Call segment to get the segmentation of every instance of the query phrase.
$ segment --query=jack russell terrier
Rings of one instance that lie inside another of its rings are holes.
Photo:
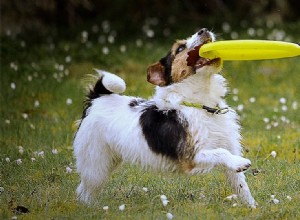
[[[218,58],[210,60],[199,56],[199,49],[203,44],[215,41],[215,35],[204,28],[185,40],[176,41],[167,55],[149,67],[147,71],[147,80],[156,86],[156,92],[152,99],[148,100],[130,96],[120,95],[126,88],[125,82],[116,75],[104,71],[96,70],[99,74],[97,81],[90,89],[85,102],[85,106],[74,141],[74,148],[77,170],[81,178],[81,182],[77,189],[78,199],[89,204],[95,194],[101,189],[106,181],[122,161],[138,164],[145,168],[150,168],[162,171],[175,171],[189,174],[204,173],[208,172],[217,166],[223,166],[228,180],[241,200],[252,208],[256,208],[256,203],[245,180],[245,176],[243,172],[251,166],[251,162],[242,156],[240,128],[236,112],[227,105],[224,98],[227,92],[225,79],[217,73],[222,69],[222,60]]]

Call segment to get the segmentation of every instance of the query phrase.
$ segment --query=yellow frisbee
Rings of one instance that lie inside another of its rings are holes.
[[[220,58],[224,60],[255,60],[272,59],[289,57],[300,56],[300,47],[298,44],[279,41],[259,40],[229,40],[227,41],[218,41],[210,43],[205,44],[200,47],[199,54],[201,56],[209,59]]]

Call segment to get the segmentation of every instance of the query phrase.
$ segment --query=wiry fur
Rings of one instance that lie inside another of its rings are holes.
[[[166,57],[148,68],[148,81],[157,85],[154,97],[148,100],[116,94],[126,89],[123,80],[112,74],[106,72],[102,72],[97,83],[90,91],[82,119],[74,141],[74,152],[76,159],[77,169],[82,179],[77,191],[80,200],[88,203],[103,185],[115,168],[123,161],[127,161],[140,165],[145,168],[150,168],[165,171],[176,171],[191,174],[208,172],[217,165],[225,167],[225,173],[229,181],[243,202],[254,208],[256,203],[251,194],[242,171],[246,170],[251,164],[249,160],[242,157],[240,128],[235,111],[231,109],[227,114],[212,114],[202,109],[182,105],[183,101],[200,104],[213,107],[218,106],[223,107],[227,106],[223,98],[227,92],[225,80],[221,75],[217,74],[223,65],[219,59],[206,63],[191,52],[197,46],[214,40],[213,34],[204,29],[185,40],[176,42]],[[191,66],[187,65],[187,61],[194,64]],[[205,63],[199,67],[199,63]]]

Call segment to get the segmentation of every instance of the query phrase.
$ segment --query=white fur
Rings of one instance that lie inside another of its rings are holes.
[[[251,194],[242,171],[250,166],[250,161],[242,157],[240,141],[240,128],[235,111],[231,109],[228,113],[217,115],[209,113],[204,110],[181,105],[182,101],[198,103],[213,107],[217,105],[226,107],[226,101],[222,98],[226,93],[226,85],[225,80],[221,75],[215,74],[215,67],[205,66],[192,76],[179,83],[175,83],[165,87],[156,87],[156,93],[152,99],[142,105],[130,108],[129,103],[133,97],[123,96],[116,94],[107,95],[92,101],[92,106],[87,110],[87,115],[82,121],[74,141],[74,152],[77,164],[77,169],[81,177],[81,182],[77,190],[79,199],[85,202],[90,202],[95,193],[100,189],[113,171],[123,161],[138,164],[145,168],[151,168],[166,171],[174,171],[181,170],[177,162],[168,158],[155,153],[150,149],[143,135],[139,121],[143,105],[154,103],[161,109],[177,109],[183,118],[188,121],[189,132],[192,136],[196,153],[193,161],[196,165],[194,169],[190,170],[189,174],[208,172],[214,167],[219,165],[226,168],[226,176],[240,198],[251,207],[255,207],[256,203]],[[125,82],[118,77],[106,72],[100,72],[106,80],[104,85],[110,88],[109,90],[117,93],[125,90]]]
[[[126,89],[126,85],[123,79],[119,77],[114,74],[110,73],[106,71],[95,69],[94,69],[99,75],[100,77],[104,77],[103,78],[102,82],[105,87],[105,88],[114,93],[121,94],[119,93],[123,93]]]

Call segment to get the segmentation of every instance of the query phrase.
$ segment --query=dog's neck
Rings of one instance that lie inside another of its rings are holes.
[[[217,74],[207,75],[196,74],[178,83],[175,83],[165,87],[156,87],[156,93],[153,98],[157,104],[159,108],[172,108],[182,104],[183,102],[187,102],[192,103],[204,105],[211,107],[219,106],[223,106],[226,104],[223,98],[226,94],[227,91],[225,79],[221,75]]]

